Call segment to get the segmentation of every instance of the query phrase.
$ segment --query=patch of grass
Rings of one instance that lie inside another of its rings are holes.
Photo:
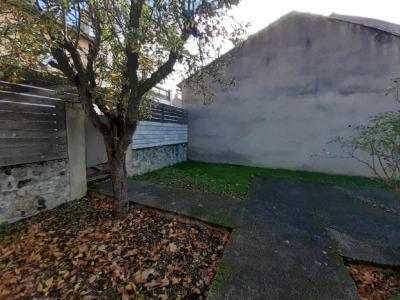
[[[21,222],[9,223],[5,222],[0,224],[0,239],[5,235],[10,234],[15,232],[16,234],[16,238],[18,238],[18,233],[26,229],[26,227],[25,223]]]
[[[208,221],[212,224],[218,225],[227,228],[236,228],[236,230],[239,226],[236,221],[226,216],[224,217],[220,216],[222,217],[213,217]]]
[[[217,273],[216,273],[212,282],[212,289],[216,291],[220,288],[221,285],[225,278],[225,272],[226,272],[224,263],[221,261],[219,264]]]
[[[11,228],[11,224],[10,224],[6,222],[5,223],[1,223],[0,226],[0,233],[4,233],[8,232]]]
[[[203,208],[199,207],[195,207],[191,209],[191,215],[198,217],[201,217],[207,215],[207,210]]]
[[[195,207],[191,209],[190,214],[195,217],[208,217],[207,219],[208,223],[228,229],[234,228],[238,228],[240,224],[238,224],[237,220],[232,219],[228,216],[218,216],[220,217],[213,216],[212,212],[209,211],[202,207]]]
[[[295,171],[280,169],[272,169],[232,165],[219,164],[215,164],[193,161],[188,161],[176,165],[159,170],[140,176],[135,176],[134,179],[143,180],[147,180],[175,187],[197,190],[230,197],[240,199],[244,198],[248,190],[250,181],[256,176],[282,178],[290,178],[329,184],[342,185],[365,186],[372,187],[389,188],[387,184],[383,181],[364,177],[332,175],[328,174],[303,171]]]

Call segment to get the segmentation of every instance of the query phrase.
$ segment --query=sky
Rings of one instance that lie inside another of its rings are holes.
[[[351,15],[379,19],[395,23],[400,24],[400,0],[273,0],[242,0],[239,5],[230,12],[238,21],[246,23],[249,22],[250,26],[247,33],[250,35],[264,28],[282,16],[294,10],[299,11],[323,15],[327,16],[334,12],[338,14]],[[176,89],[175,85],[181,80],[173,75],[163,86],[173,91]]]
[[[234,8],[231,12],[237,20],[244,22],[249,22],[252,24],[249,30],[250,34],[256,32],[282,16],[294,10],[302,12],[306,12],[324,15],[329,15],[334,12],[340,14],[344,14],[365,17],[374,18],[400,24],[400,0],[308,0],[279,0],[275,1],[263,0],[242,0],[238,7]]]

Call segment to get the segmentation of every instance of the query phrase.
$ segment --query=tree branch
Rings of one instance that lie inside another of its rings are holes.
[[[92,89],[96,86],[96,80],[95,76],[94,63],[98,56],[100,50],[101,40],[101,27],[100,22],[101,22],[96,10],[93,9],[90,4],[89,9],[89,16],[91,20],[94,31],[94,38],[93,42],[89,43],[89,50],[87,58],[86,72],[88,75],[89,84]]]
[[[93,105],[93,100],[89,91],[85,83],[81,81],[79,74],[75,72],[73,68],[69,62],[69,58],[62,49],[58,48],[54,48],[51,50],[53,56],[56,61],[51,61],[50,64],[53,67],[58,69],[66,75],[71,82],[73,82],[78,89],[81,95],[80,99],[84,106],[86,114],[92,122],[94,126],[100,130],[104,137],[109,136],[109,127],[101,120],[99,116],[96,112]]]
[[[131,3],[129,18],[128,27],[128,35],[126,38],[126,45],[127,67],[127,72],[129,83],[130,88],[132,89],[136,87],[138,83],[138,76],[137,72],[139,67],[139,58],[140,44],[136,38],[135,42],[131,40],[133,35],[137,32],[140,26],[140,19],[142,15],[144,0],[132,0]]]

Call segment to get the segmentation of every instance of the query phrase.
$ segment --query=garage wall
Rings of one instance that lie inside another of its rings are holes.
[[[326,17],[292,12],[250,38],[243,46],[233,51],[231,64],[226,71],[227,79],[233,79],[235,85],[226,90],[211,84],[215,97],[213,102],[207,106],[188,86],[183,86],[183,101],[189,113],[188,134],[188,157],[193,160],[267,167],[315,171],[351,175],[373,175],[366,167],[352,159],[341,158],[342,150],[337,145],[328,143],[335,137],[351,135],[354,128],[349,126],[367,122],[369,117],[378,113],[399,109],[399,105],[392,99],[384,96],[384,91],[391,83],[390,79],[400,74],[400,37],[383,31]]]

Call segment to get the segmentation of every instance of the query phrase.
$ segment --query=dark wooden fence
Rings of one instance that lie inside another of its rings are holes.
[[[150,121],[166,123],[170,123],[187,124],[187,111],[184,109],[179,108],[172,106],[160,103],[153,103],[152,105]]]
[[[0,81],[0,167],[36,162],[67,158],[67,142],[65,112],[65,104],[63,100],[55,96],[55,91],[23,85],[16,85]]]

